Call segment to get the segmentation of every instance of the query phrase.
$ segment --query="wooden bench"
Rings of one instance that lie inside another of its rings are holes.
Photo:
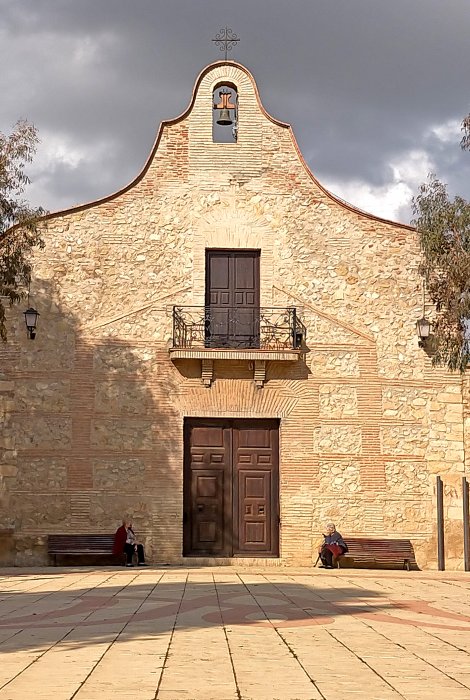
[[[408,570],[418,570],[418,566],[416,561],[412,543],[407,539],[350,538],[346,537],[345,538],[349,551],[336,559],[336,566],[341,569],[344,564],[351,563],[355,565],[389,566],[395,568],[400,568]]]
[[[114,534],[78,534],[74,535],[48,535],[48,554],[53,556],[54,560],[54,565],[57,565],[57,556],[83,556],[100,557],[104,556],[108,557],[117,556],[113,554]],[[121,561],[123,561],[122,555],[118,555]]]

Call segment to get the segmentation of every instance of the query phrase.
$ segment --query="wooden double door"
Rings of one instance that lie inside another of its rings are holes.
[[[184,429],[185,458],[184,463],[184,496],[183,555],[188,556],[253,556],[266,557],[279,555],[279,421],[273,420],[186,419]]]
[[[205,347],[254,348],[259,347],[260,301],[260,250],[206,250],[205,337]]]

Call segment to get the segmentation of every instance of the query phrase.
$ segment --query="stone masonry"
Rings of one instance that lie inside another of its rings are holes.
[[[35,342],[28,340],[19,307],[9,313],[9,342],[0,349],[0,562],[21,565],[47,562],[46,534],[74,532],[113,532],[125,512],[131,514],[152,562],[182,562],[183,419],[188,416],[280,418],[281,563],[309,565],[315,555],[313,545],[325,519],[334,519],[344,535],[370,535],[412,538],[420,566],[436,567],[435,478],[440,474],[445,484],[447,567],[462,567],[461,478],[470,468],[465,456],[470,424],[470,393],[467,379],[432,367],[429,355],[418,347],[414,324],[422,314],[422,282],[418,272],[420,253],[415,230],[363,213],[334,198],[316,181],[303,160],[290,127],[264,112],[253,78],[245,67],[229,61],[209,65],[199,76],[189,108],[182,116],[162,124],[147,164],[132,184],[107,198],[46,217],[46,249],[36,255],[31,301],[41,313]],[[306,351],[297,362],[267,361],[264,387],[256,386],[249,361],[216,359],[210,388],[201,382],[202,362],[193,358],[171,359],[173,305],[204,305],[205,249],[210,248],[261,249],[261,306],[295,306],[307,328]],[[227,82],[236,86],[239,98],[238,143],[212,143],[212,96],[214,88]]]

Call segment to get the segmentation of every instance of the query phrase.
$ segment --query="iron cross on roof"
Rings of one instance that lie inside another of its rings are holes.
[[[220,47],[220,51],[225,51],[225,60],[227,60],[227,54],[240,40],[237,35],[232,32],[232,29],[227,27],[220,29],[216,36],[212,41],[215,45]]]

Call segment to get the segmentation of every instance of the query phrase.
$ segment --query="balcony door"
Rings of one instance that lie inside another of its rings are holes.
[[[183,535],[185,556],[205,556],[224,557],[239,556],[262,557],[279,556],[279,420],[187,418],[184,427],[184,516]]]
[[[206,250],[206,284],[205,305],[206,309],[205,328],[205,347],[222,348],[258,348],[259,342],[260,251],[252,250]]]

